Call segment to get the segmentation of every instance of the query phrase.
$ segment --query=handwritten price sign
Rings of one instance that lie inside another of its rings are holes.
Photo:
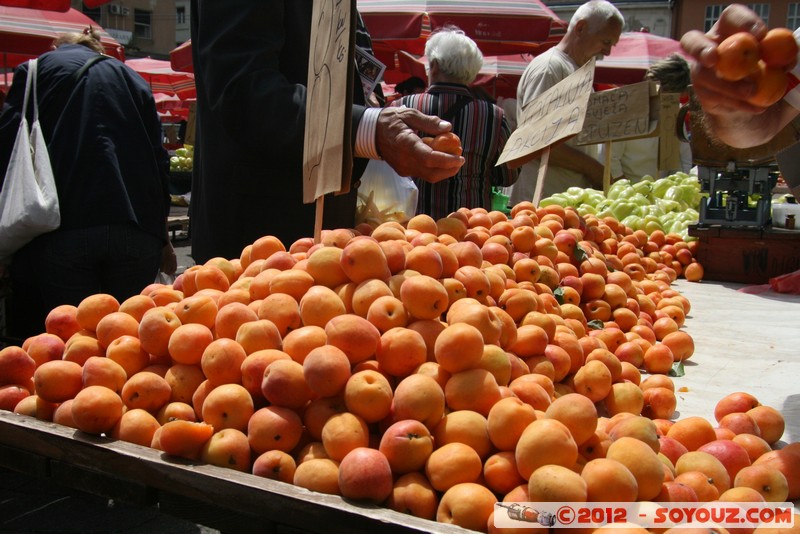
[[[353,44],[354,34],[352,30],[354,2],[350,0],[314,0],[308,77],[304,155],[304,203],[311,203],[328,193],[349,190],[349,180],[352,163],[350,140],[350,103],[352,99]]]
[[[578,145],[600,143],[615,140],[654,136],[658,134],[656,130],[658,115],[657,85],[653,82],[647,81],[639,83],[595,93],[590,96],[584,126],[577,138]]]
[[[526,105],[519,126],[510,137],[497,163],[498,165],[508,163],[512,167],[518,166],[513,163],[568,137],[579,134],[582,130],[594,76],[595,61],[591,60],[569,76]]]

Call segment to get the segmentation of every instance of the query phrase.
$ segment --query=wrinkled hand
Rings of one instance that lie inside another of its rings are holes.
[[[726,81],[716,76],[715,69],[718,60],[717,45],[730,35],[743,31],[751,32],[757,39],[762,39],[768,29],[762,19],[753,11],[741,4],[732,4],[723,10],[719,19],[707,33],[696,30],[692,30],[683,35],[680,42],[682,48],[695,59],[692,69],[692,82],[694,92],[705,112],[714,115],[720,115],[732,113],[742,113],[757,114],[763,112],[764,108],[752,105],[745,100],[755,92],[755,84],[749,79],[734,82]]]
[[[171,242],[167,240],[167,244],[162,249],[162,253],[160,267],[161,271],[168,275],[172,275],[176,273],[177,269],[177,260],[175,252]]]
[[[423,142],[416,132],[421,131],[433,137],[451,130],[451,124],[436,117],[426,115],[415,109],[395,107],[382,109],[378,119],[376,137],[377,148],[383,159],[401,176],[413,176],[431,183],[435,183],[455,175],[464,163],[464,158],[434,150]]]

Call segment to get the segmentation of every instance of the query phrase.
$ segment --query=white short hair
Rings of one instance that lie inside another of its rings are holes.
[[[596,33],[606,26],[609,22],[614,21],[618,22],[620,27],[624,27],[625,23],[624,18],[619,10],[610,2],[606,0],[590,0],[578,7],[569,22],[568,31],[572,30],[576,23],[581,20],[586,20],[589,33]]]
[[[483,56],[476,43],[461,30],[455,27],[449,26],[436,31],[428,38],[425,48],[425,54],[430,64],[436,62],[441,73],[446,77],[452,80],[467,85],[473,82],[483,65]]]

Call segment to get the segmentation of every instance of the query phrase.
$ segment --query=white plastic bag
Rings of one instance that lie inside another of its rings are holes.
[[[37,59],[30,60],[23,105],[22,118],[0,194],[0,253],[0,260],[9,257],[23,246],[39,235],[57,229],[60,224],[60,212],[55,182],[44,138],[38,118],[38,106],[36,95]],[[33,103],[33,122],[29,129],[26,114],[29,96]]]
[[[384,160],[370,160],[361,178],[358,193],[358,199],[356,211],[356,224],[366,223],[377,224],[389,221],[405,222],[415,215],[418,196],[418,189],[412,179],[400,176]]]
[[[155,283],[158,283],[166,285],[170,285],[174,283],[176,279],[176,275],[174,274],[171,275],[159,270],[155,279]]]

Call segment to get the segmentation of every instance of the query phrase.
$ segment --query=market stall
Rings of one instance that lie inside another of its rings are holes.
[[[107,294],[89,295],[79,305],[53,308],[41,334],[0,350],[0,467],[146,508],[153,508],[227,532],[491,532],[500,511],[512,519],[512,504],[531,502],[605,502],[612,486],[630,503],[773,501],[800,513],[800,404],[794,380],[800,370],[795,319],[800,296],[712,280],[699,261],[703,240],[692,239],[690,216],[703,209],[705,184],[695,176],[678,174],[666,178],[616,183],[602,191],[573,188],[553,196],[520,203],[505,211],[462,208],[439,220],[423,215],[365,222],[352,229],[321,230],[287,244],[268,234],[245,246],[237,258],[215,258],[185,270],[171,283],[153,283],[122,303]],[[532,106],[504,151],[503,161],[515,161],[540,150],[545,171],[551,144],[581,131],[592,93],[593,60],[541,98],[558,105]],[[760,465],[775,483],[766,485],[737,477],[745,468]],[[23,528],[28,509],[19,509],[0,528]],[[599,463],[614,469],[620,477],[591,476],[589,466]],[[650,112],[640,119],[650,129]],[[592,530],[606,520],[592,518]]]

